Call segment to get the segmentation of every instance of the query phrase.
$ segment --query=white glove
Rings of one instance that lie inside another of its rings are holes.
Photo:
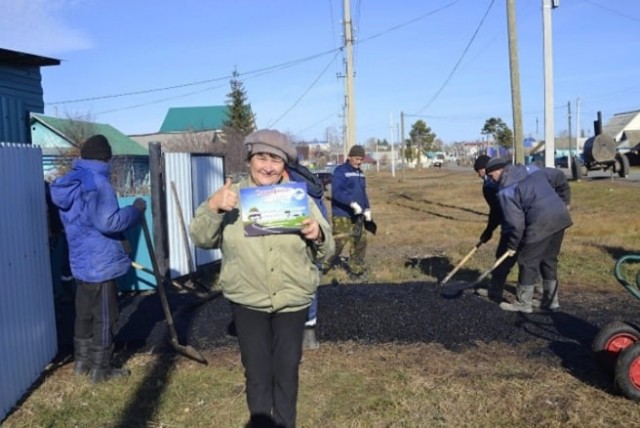
[[[506,251],[506,254],[508,254],[508,257],[513,257],[516,253],[516,251],[511,249],[510,249]]]
[[[352,202],[350,205],[350,206],[353,210],[355,215],[359,215],[363,213],[363,211],[359,204],[356,202]]]
[[[365,221],[371,222],[372,221],[372,217],[371,210],[369,209],[365,209],[363,213]]]

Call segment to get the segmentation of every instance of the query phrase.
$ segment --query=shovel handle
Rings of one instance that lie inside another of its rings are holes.
[[[483,273],[474,283],[474,286],[478,284],[495,269],[508,258],[512,256],[513,255],[509,252],[511,251],[506,251],[501,257],[497,259],[493,266]]]
[[[442,280],[441,285],[442,285],[449,281],[453,276],[468,260],[479,248],[482,244],[482,241],[479,241],[472,249],[445,278]]]

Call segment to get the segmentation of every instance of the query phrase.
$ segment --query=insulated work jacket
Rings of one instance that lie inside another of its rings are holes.
[[[335,245],[328,222],[323,217],[315,203],[309,203],[311,217],[318,221],[324,236],[324,242],[317,244],[306,240],[298,233],[277,234],[258,236],[245,236],[240,207],[225,213],[215,213],[211,211],[206,201],[199,206],[189,227],[190,233],[195,245],[202,248],[221,249],[222,259],[220,283],[224,296],[232,302],[263,312],[290,312],[302,310],[309,307],[319,283],[319,270],[315,263],[320,263],[332,255],[335,250]],[[253,186],[252,179],[248,178],[230,188],[239,195],[240,189]]]
[[[366,191],[366,183],[365,176],[361,169],[354,167],[347,161],[335,169],[332,176],[332,216],[337,217],[350,217],[354,216],[353,209],[349,206],[353,202],[358,203],[362,210],[370,209],[370,206]]]
[[[131,266],[131,261],[122,244],[123,232],[139,223],[142,213],[132,205],[120,208],[116,194],[109,180],[110,167],[108,163],[95,160],[76,159],[73,163],[73,168],[69,173],[55,180],[50,186],[52,202],[60,209],[60,217],[64,226],[69,248],[69,259],[72,273],[74,277],[85,282],[98,283],[114,279],[126,274]]]
[[[498,195],[502,210],[504,219],[502,226],[502,232],[507,238],[508,249],[517,250],[523,245],[535,243],[571,226],[572,222],[565,200],[563,201],[550,182],[546,171],[537,167],[531,167],[520,165],[508,165],[504,169],[499,182],[500,188]],[[569,193],[565,193],[565,197],[569,197]]]

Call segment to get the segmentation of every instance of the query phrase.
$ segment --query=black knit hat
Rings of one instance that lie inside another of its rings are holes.
[[[474,169],[476,172],[482,169],[485,169],[487,163],[491,158],[488,156],[483,154],[477,157],[474,164]]]
[[[503,159],[497,158],[491,158],[487,163],[485,167],[485,171],[487,174],[492,172],[503,168],[507,166],[507,162]]]
[[[90,137],[85,141],[81,148],[80,153],[81,158],[86,159],[93,160],[108,161],[112,156],[112,152],[111,147],[106,137],[100,134],[98,134]]]
[[[348,154],[348,157],[360,157],[364,158],[365,156],[365,151],[363,146],[359,145],[356,145],[352,146]]]

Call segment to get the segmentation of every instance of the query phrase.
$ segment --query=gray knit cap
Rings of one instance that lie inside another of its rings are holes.
[[[287,163],[295,163],[297,160],[297,154],[296,150],[290,142],[287,136],[279,131],[267,129],[261,129],[250,134],[246,137],[244,142],[249,158],[254,154],[259,153],[269,153],[280,157]]]

